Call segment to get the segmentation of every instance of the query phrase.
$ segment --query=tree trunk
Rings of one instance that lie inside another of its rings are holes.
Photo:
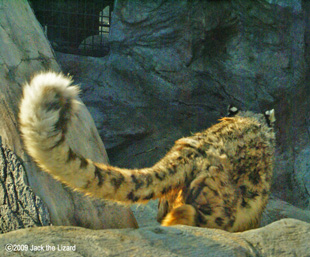
[[[0,229],[2,233],[30,226],[59,225],[73,225],[96,229],[107,228],[114,228],[137,227],[137,223],[130,209],[115,203],[91,199],[68,189],[38,168],[24,151],[18,128],[18,108],[24,82],[29,80],[35,72],[46,70],[61,71],[55,60],[54,55],[40,25],[37,21],[30,6],[26,0],[16,1],[3,0],[1,4],[0,17],[0,47],[0,76],[1,80],[0,89],[0,135],[1,139],[0,148]],[[108,163],[108,158],[104,146],[99,136],[94,123],[86,107],[83,106],[74,127],[69,136],[70,145],[79,153],[98,162]]]

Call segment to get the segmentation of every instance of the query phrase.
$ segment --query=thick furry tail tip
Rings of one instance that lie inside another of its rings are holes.
[[[47,133],[56,132],[65,128],[72,115],[77,112],[79,105],[77,98],[79,91],[78,86],[73,86],[71,77],[67,77],[60,73],[50,72],[40,73],[34,76],[30,82],[26,84],[23,89],[23,95],[21,100],[19,117],[21,126],[21,130],[24,134],[28,134],[29,132],[42,133]]]

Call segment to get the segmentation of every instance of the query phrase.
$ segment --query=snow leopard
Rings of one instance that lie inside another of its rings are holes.
[[[43,72],[35,75],[23,88],[23,93],[20,104],[19,120],[21,134],[25,148],[28,153],[42,170],[48,173],[57,180],[73,189],[92,197],[130,204],[137,203],[145,203],[152,199],[159,199],[159,205],[157,219],[163,226],[184,225],[220,229],[232,232],[238,232],[259,227],[261,217],[269,197],[272,178],[275,147],[274,118],[274,110],[267,111],[263,114],[246,111],[240,111],[235,107],[230,107],[230,115],[222,118],[215,124],[203,131],[184,138],[178,139],[166,155],[150,167],[131,169],[115,167],[109,164],[97,163],[78,154],[68,145],[67,134],[80,108],[79,87],[73,83],[72,78],[61,73],[49,72]]]

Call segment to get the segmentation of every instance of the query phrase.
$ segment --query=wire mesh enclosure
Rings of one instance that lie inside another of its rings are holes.
[[[43,27],[48,39],[55,50],[66,53],[93,56],[105,56],[109,51],[109,45],[108,40],[111,21],[111,16],[113,9],[113,0],[30,0],[31,5],[38,20]]]

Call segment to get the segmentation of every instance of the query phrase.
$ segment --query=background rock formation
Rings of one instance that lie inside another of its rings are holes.
[[[155,1],[151,2],[118,0],[114,8],[110,38],[110,54],[104,58],[81,57],[57,53],[56,58],[64,70],[74,75],[75,79],[82,87],[82,99],[89,109],[107,149],[112,164],[124,167],[143,167],[152,165],[166,153],[176,139],[204,129],[217,121],[221,116],[225,115],[227,106],[232,103],[242,109],[260,112],[274,108],[276,112],[277,153],[274,174],[273,195],[298,207],[309,209],[310,182],[309,177],[310,122],[309,79],[309,16],[310,6],[307,1],[177,1]]]
[[[0,147],[0,233],[25,227],[50,224],[59,225],[74,225],[97,229],[104,228],[113,228],[136,227],[136,221],[129,209],[119,205],[108,202],[87,198],[64,187],[46,174],[40,171],[24,152],[19,134],[17,117],[19,100],[21,95],[22,84],[30,78],[35,71],[50,70],[60,71],[48,42],[27,1],[2,1],[0,5],[0,22],[1,26],[0,33],[0,75],[1,79],[0,90],[0,135],[2,143]],[[105,149],[96,129],[93,120],[84,106],[79,116],[79,124],[73,124],[74,129],[70,133],[70,144],[80,153],[101,162],[107,162],[108,160]]]

